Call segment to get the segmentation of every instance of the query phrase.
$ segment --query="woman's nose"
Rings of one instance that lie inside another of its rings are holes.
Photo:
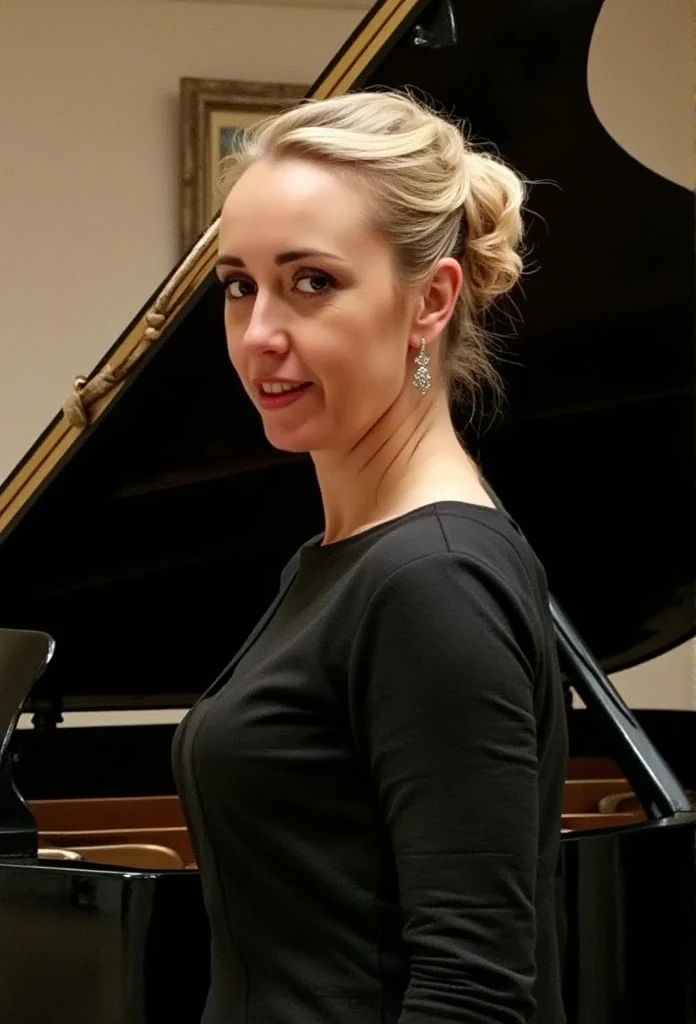
[[[257,295],[242,340],[245,346],[251,348],[265,348],[282,349],[287,343],[287,330],[277,304],[270,298]]]

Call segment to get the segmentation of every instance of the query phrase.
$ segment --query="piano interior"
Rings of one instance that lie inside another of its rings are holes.
[[[39,837],[39,859],[60,859],[67,854],[85,861],[143,870],[196,869],[195,859],[177,796],[172,795],[29,801],[29,805],[36,819]],[[561,828],[564,834],[631,825],[646,821],[646,816],[628,782],[616,764],[609,758],[578,757],[570,760]]]

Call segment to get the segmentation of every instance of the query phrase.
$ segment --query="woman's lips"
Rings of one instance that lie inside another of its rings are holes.
[[[273,410],[284,408],[300,400],[312,386],[311,381],[292,391],[285,391],[275,394],[271,394],[264,392],[259,386],[259,403],[263,409]]]

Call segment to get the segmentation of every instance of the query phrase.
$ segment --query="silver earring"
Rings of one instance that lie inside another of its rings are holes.
[[[422,394],[425,394],[432,384],[432,377],[430,373],[426,368],[430,360],[425,354],[425,349],[426,343],[424,338],[421,338],[421,347],[420,352],[415,361],[418,367],[412,380],[413,386],[420,390]]]

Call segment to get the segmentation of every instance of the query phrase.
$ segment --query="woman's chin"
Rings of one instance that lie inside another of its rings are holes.
[[[289,432],[285,432],[281,430],[270,430],[266,429],[265,434],[268,441],[274,448],[291,453],[305,453],[311,451],[314,446],[308,437],[304,437],[299,434],[294,435]]]

